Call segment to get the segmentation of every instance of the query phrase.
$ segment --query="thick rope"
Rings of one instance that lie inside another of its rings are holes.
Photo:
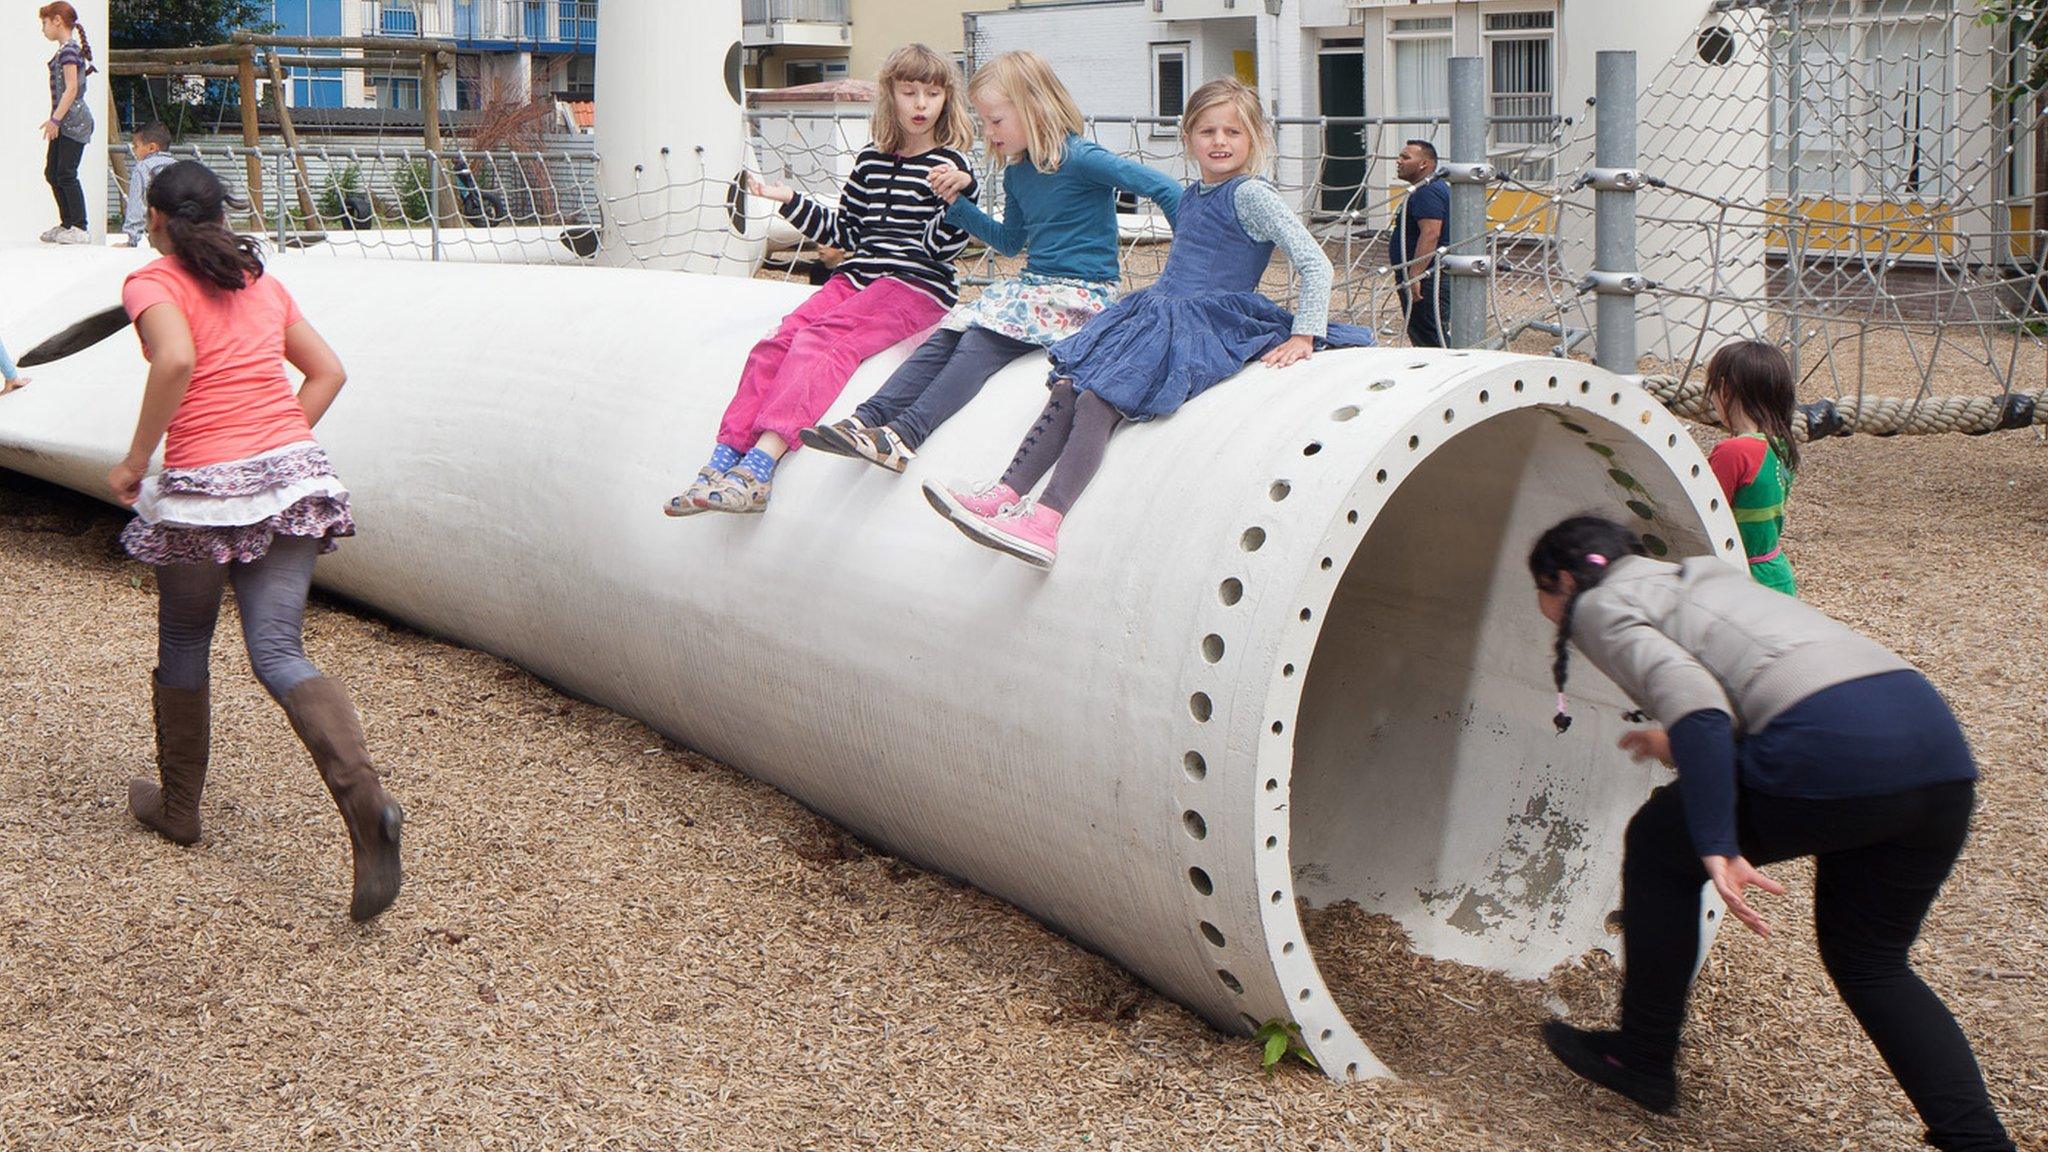
[[[1802,420],[1794,423],[1794,433],[1801,441],[1860,433],[1880,436],[1950,433],[1976,435],[2048,424],[2048,389],[2031,393],[2012,393],[1994,396],[1909,398],[1868,396],[1816,401],[1799,407]],[[1683,381],[1667,375],[1644,376],[1642,386],[1676,415],[1708,424],[1718,424],[1700,381]]]

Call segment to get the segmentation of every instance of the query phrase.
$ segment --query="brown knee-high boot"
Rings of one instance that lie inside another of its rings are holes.
[[[193,691],[168,687],[152,672],[154,723],[160,783],[141,778],[130,780],[129,805],[133,817],[174,844],[191,845],[200,838],[199,804],[208,764],[210,744],[210,705],[208,689]]]
[[[345,687],[339,682],[320,675],[296,685],[284,696],[283,705],[293,727],[311,754],[342,815],[353,846],[354,885],[350,916],[364,922],[383,912],[396,898],[401,884],[400,845],[402,813],[398,804],[381,786],[367,750],[365,738]]]

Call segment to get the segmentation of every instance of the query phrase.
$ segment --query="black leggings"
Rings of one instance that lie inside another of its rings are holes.
[[[1064,515],[1098,472],[1111,434],[1122,420],[1121,413],[1092,392],[1076,393],[1070,381],[1055,381],[1045,408],[1024,438],[1002,480],[1020,494],[1028,493],[1054,464],[1058,466],[1039,503]]]
[[[887,423],[906,446],[915,451],[936,428],[972,400],[995,373],[1019,357],[1040,350],[1038,345],[1024,342],[976,325],[961,332],[941,330],[933,334],[895,371],[880,390],[856,409],[855,417],[868,427]]]
[[[86,145],[60,135],[49,142],[46,157],[45,177],[51,188],[60,213],[60,226],[87,230],[88,222],[85,195],[78,173]]]
[[[1815,857],[1814,920],[1821,959],[1833,983],[1928,1126],[1927,1142],[1949,1152],[2011,1152],[2013,1146],[1996,1116],[1968,1041],[1942,1002],[1910,968],[1907,954],[1936,895],[1964,845],[1973,803],[1974,784],[1966,779],[1886,796],[1823,800],[1776,797],[1743,787],[1738,795],[1738,836],[1745,858],[1758,865],[1810,855]],[[1627,1056],[1648,1066],[1668,1067],[1675,1058],[1700,937],[1701,888],[1708,878],[1688,832],[1677,785],[1657,789],[1628,826],[1623,867],[1624,985],[1622,999],[1622,1042]]]

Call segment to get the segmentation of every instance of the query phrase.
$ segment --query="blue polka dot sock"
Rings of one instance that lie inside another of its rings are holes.
[[[738,463],[736,467],[747,472],[757,480],[765,483],[771,480],[777,463],[776,459],[757,447],[749,451]]]
[[[720,442],[715,447],[707,466],[713,472],[722,474],[731,470],[742,458],[739,451]]]

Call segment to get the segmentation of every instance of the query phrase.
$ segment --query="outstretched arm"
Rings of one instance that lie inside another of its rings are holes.
[[[1183,186],[1158,170],[1123,157],[1092,143],[1081,141],[1072,146],[1066,160],[1077,173],[1105,186],[1130,192],[1148,198],[1163,211],[1170,225],[1176,223]]]

